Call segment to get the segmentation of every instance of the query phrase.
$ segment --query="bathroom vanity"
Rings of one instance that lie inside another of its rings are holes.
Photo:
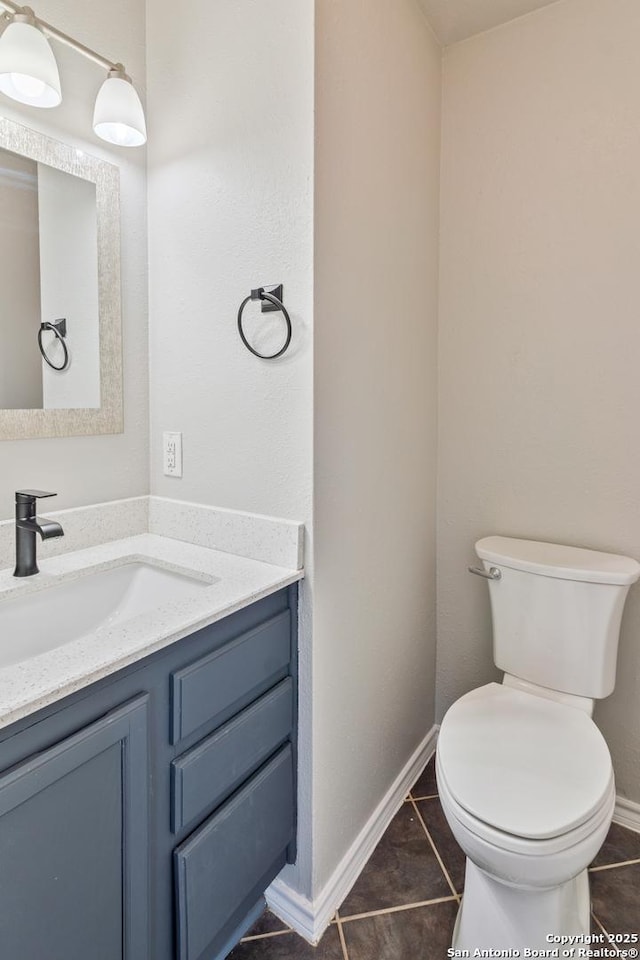
[[[57,699],[51,683],[36,674],[49,663],[52,677],[80,655],[89,660],[101,647],[98,633],[95,646],[41,655],[28,666],[19,664],[0,672],[0,701],[5,679],[19,687],[21,674],[31,669],[30,683],[49,691],[36,702],[48,702],[0,729],[0,938],[3,956],[34,960],[216,960],[227,952],[262,909],[262,894],[282,867],[295,858],[295,751],[297,582],[280,582],[278,586],[238,609],[176,639],[165,636],[158,648],[141,647],[132,627],[128,642],[138,645],[133,661],[114,670],[102,666],[99,678]],[[181,600],[164,616],[172,631],[192,606]],[[175,546],[198,555],[215,553],[173,542]],[[161,538],[135,538],[156,544],[155,554],[162,554]],[[199,617],[206,602],[199,593],[193,606]],[[102,552],[117,554],[119,545],[104,545]],[[228,557],[229,564],[250,562]],[[216,584],[206,588],[214,597]]]

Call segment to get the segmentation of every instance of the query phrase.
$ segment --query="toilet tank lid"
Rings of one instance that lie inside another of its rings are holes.
[[[583,548],[536,541],[497,536],[490,536],[477,541],[475,547],[478,557],[500,566],[554,578],[619,585],[630,585],[640,578],[640,564],[632,558]]]

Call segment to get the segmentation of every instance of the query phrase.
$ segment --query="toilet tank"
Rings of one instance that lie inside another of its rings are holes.
[[[497,566],[502,577],[488,581],[493,622],[494,662],[506,673],[550,689],[589,698],[604,698],[614,690],[619,632],[624,604],[629,588],[640,576],[640,565],[631,558],[584,549],[541,542],[493,536],[477,541],[475,550],[486,570]]]

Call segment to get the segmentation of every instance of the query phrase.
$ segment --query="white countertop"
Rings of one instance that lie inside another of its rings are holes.
[[[0,571],[0,600],[22,597],[62,581],[68,582],[92,571],[109,568],[133,560],[146,560],[169,569],[178,567],[199,579],[216,578],[215,582],[200,589],[188,598],[161,605],[151,613],[141,614],[120,624],[107,627],[24,661],[0,669],[0,727],[4,727],[278,590],[304,577],[303,570],[290,569],[154,534],[143,534],[40,560],[40,574],[23,580],[14,579],[11,568]],[[19,637],[0,637],[0,643],[19,643]]]

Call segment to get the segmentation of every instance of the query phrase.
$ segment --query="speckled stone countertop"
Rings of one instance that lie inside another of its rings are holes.
[[[160,605],[149,613],[142,613],[116,625],[108,626],[23,661],[0,668],[0,727],[4,727],[166,646],[303,577],[303,570],[290,569],[154,534],[143,534],[40,560],[40,574],[25,580],[15,580],[10,569],[0,570],[0,602],[29,595],[58,583],[75,581],[92,572],[119,566],[127,562],[146,561],[158,567],[185,573],[207,583],[185,598]],[[21,638],[0,636],[0,643],[19,644]]]

